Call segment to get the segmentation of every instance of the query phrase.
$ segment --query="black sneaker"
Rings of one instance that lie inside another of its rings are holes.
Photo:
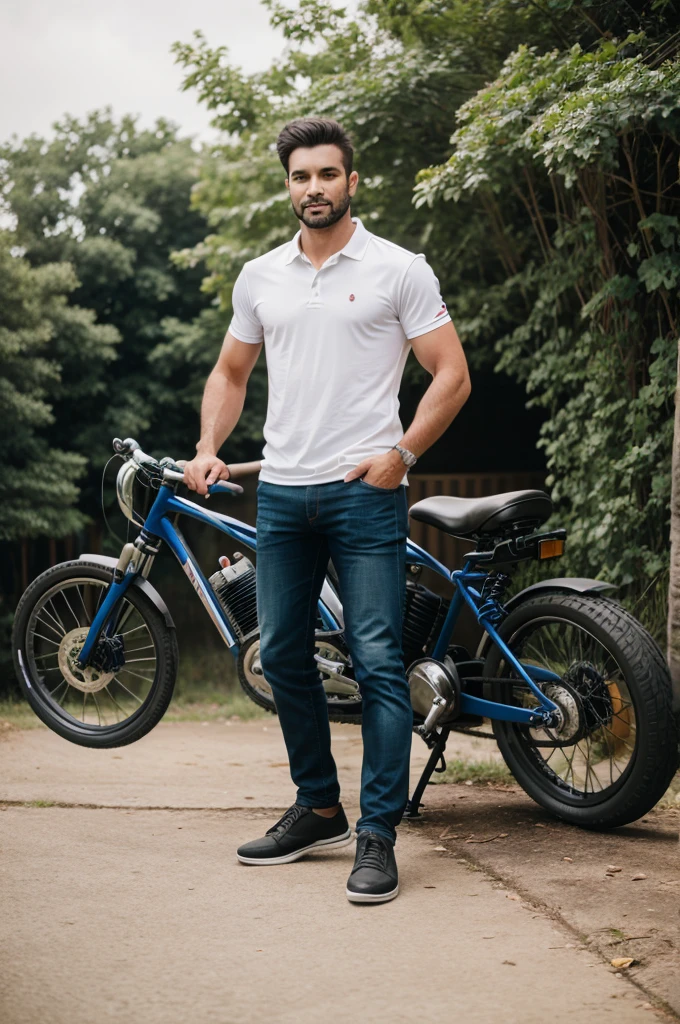
[[[353,837],[342,805],[334,816],[330,818],[314,813],[311,808],[296,804],[290,807],[277,823],[267,830],[264,837],[244,843],[237,850],[237,859],[243,863],[276,865],[295,861],[315,849],[329,847],[338,847],[348,845]]]
[[[395,898],[399,893],[398,874],[393,844],[381,834],[364,830],[357,832],[357,847],[354,867],[348,879],[346,894],[350,902],[382,902]]]

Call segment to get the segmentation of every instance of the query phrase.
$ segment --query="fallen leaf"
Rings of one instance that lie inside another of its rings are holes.
[[[610,963],[614,968],[619,969],[624,969],[629,967],[637,962],[634,958],[630,957],[619,957],[611,960]]]
[[[424,888],[429,889],[434,889],[437,887],[433,885],[425,885]]]
[[[607,873],[618,873],[622,871],[622,868],[617,866],[612,865],[608,865],[606,869]]]
[[[534,823],[534,827],[540,828],[544,828],[546,827],[544,824],[540,823]]]
[[[647,875],[643,873],[638,873],[633,876],[632,876],[631,880],[635,881],[638,880],[643,880],[647,878]]]
[[[447,848],[443,846],[438,846],[434,848],[435,851],[440,852],[447,852]]]
[[[479,839],[470,838],[465,841],[467,843],[486,843],[494,841],[499,838],[507,837],[507,834],[498,834],[491,837]]]
[[[506,898],[507,898],[514,901],[519,901],[520,897],[518,895],[512,894],[506,894]]]
[[[473,784],[472,780],[466,780],[464,784],[467,786],[472,786]]]
[[[573,863],[573,859],[570,857],[566,856],[562,858],[564,859],[563,860],[570,863]]]
[[[516,964],[516,962],[509,960],[504,960],[503,963],[504,964],[515,966]]]

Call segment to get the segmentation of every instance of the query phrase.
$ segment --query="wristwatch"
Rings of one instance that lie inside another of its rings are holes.
[[[407,468],[410,469],[417,461],[417,457],[407,449],[397,444],[391,446],[398,451],[402,460]]]

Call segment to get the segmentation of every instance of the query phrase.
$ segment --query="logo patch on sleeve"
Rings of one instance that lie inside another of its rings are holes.
[[[435,316],[435,319],[443,315],[447,312],[446,304],[444,303],[443,303],[439,311]]]

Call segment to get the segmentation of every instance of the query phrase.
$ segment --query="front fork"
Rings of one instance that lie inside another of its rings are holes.
[[[78,668],[85,668],[89,662],[98,640],[102,634],[108,637],[113,637],[123,624],[121,620],[122,599],[129,588],[139,576],[147,578],[160,547],[160,539],[149,536],[143,529],[135,540],[124,545],[114,572],[114,576],[97,611],[77,660]]]

